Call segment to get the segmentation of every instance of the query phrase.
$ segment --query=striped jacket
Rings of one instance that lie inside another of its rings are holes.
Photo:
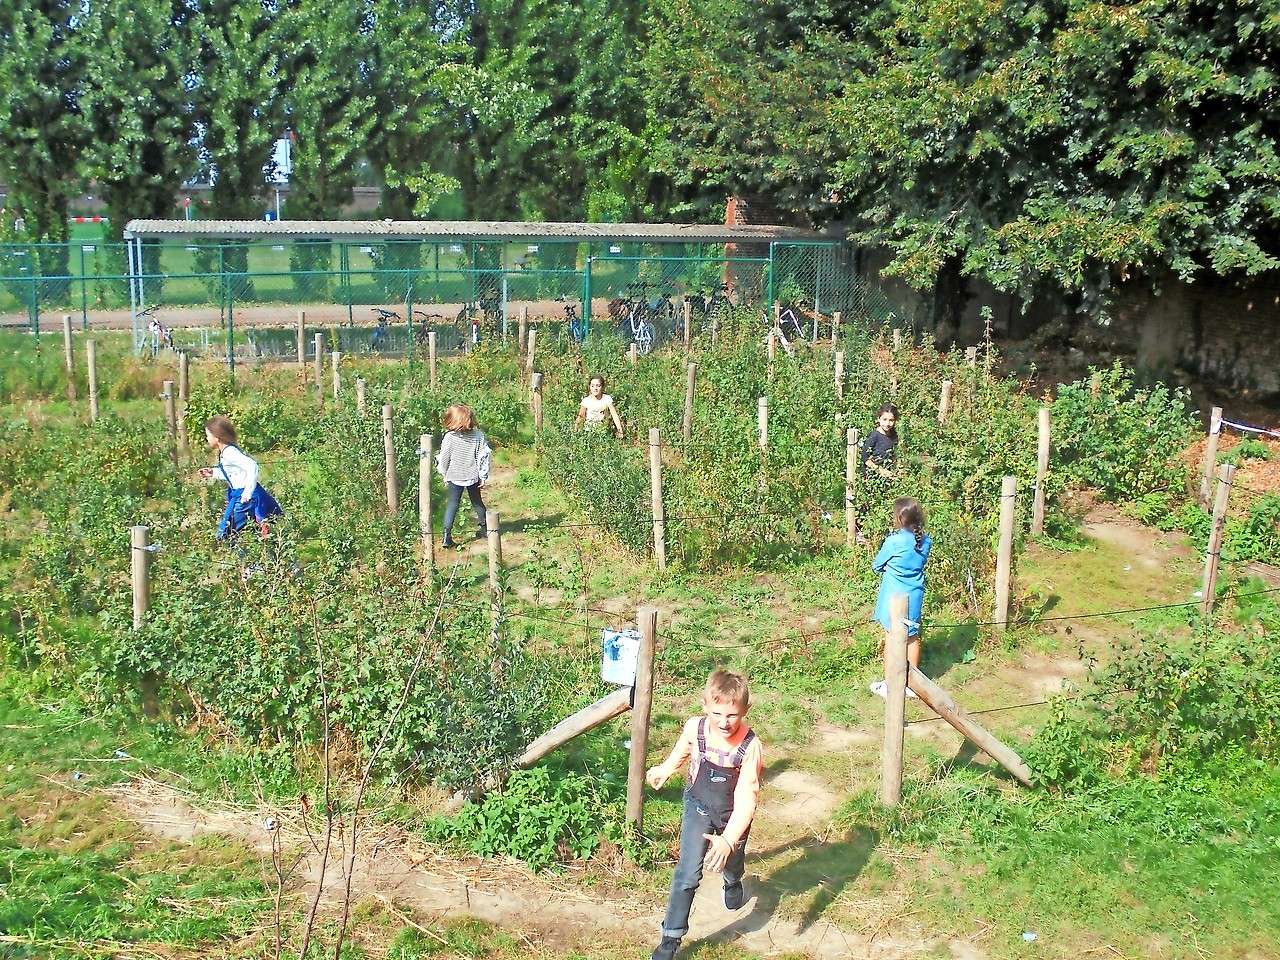
[[[490,463],[492,451],[483,432],[477,429],[467,432],[448,431],[444,436],[436,459],[438,472],[446,482],[459,486],[471,486],[481,480],[488,481],[490,473]]]

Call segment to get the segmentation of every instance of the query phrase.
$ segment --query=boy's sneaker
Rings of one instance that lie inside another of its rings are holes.
[[[488,534],[487,528],[482,527],[477,530],[477,539],[486,539]]]
[[[731,883],[725,883],[723,889],[724,903],[726,908],[732,911],[736,911],[742,908],[745,902],[745,895],[742,881]]]
[[[681,938],[664,936],[660,944],[656,947],[651,956],[651,960],[674,960],[681,943]]]

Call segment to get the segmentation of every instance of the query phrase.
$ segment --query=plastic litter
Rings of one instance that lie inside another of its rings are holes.
[[[1023,933],[1022,937],[1024,941],[1029,942],[1034,942],[1037,938],[1037,934],[1033,932],[1028,931]]]
[[[130,758],[130,756],[124,749],[120,749],[115,752],[116,757],[124,759],[126,758]]]
[[[277,826],[276,820],[272,817],[267,817],[263,822],[263,828],[269,832],[274,832]]]

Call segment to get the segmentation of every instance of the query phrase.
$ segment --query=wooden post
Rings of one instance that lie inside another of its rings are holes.
[[[712,315],[711,320],[711,342],[713,350],[718,346],[718,335],[719,325],[718,312]]]
[[[178,358],[179,362],[178,375],[178,395],[180,404],[184,410],[190,396],[189,354],[184,350],[179,352]]]
[[[529,306],[526,304],[522,306],[518,326],[517,355],[527,342],[527,337],[529,314]]]
[[[631,707],[632,689],[624,687],[616,690],[562,721],[532,742],[516,761],[516,766],[526,769],[564,744],[586,732],[628,711]]]
[[[424,557],[431,568],[435,567],[435,554],[433,528],[432,504],[433,434],[421,434],[419,446],[419,525]]]
[[[968,347],[966,350],[966,362],[970,368],[976,368],[977,358],[977,347]]]
[[[531,378],[531,396],[535,431],[535,435],[540,435],[543,427],[543,395],[542,390],[543,374],[539,372],[534,372]]]
[[[361,377],[356,377],[356,387],[357,409],[359,415],[363,417],[367,411],[367,382],[365,378]]]
[[[1202,476],[1199,499],[1202,507],[1208,509],[1212,497],[1211,482],[1215,468],[1223,417],[1223,408],[1214,405],[1211,412],[1208,437],[1202,469]]]
[[[852,549],[856,543],[858,535],[858,528],[855,505],[856,497],[856,483],[860,437],[857,428],[846,428],[846,472],[845,496],[846,546]]]
[[[314,361],[314,376],[318,404],[323,405],[323,367],[324,345],[325,338],[323,332],[316,332],[314,339],[315,356]]]
[[[88,340],[86,344],[88,383],[90,406],[90,416],[91,422],[95,422],[99,417],[98,388],[96,348],[96,341]]]
[[[691,437],[696,377],[697,363],[690,360],[687,365],[687,377],[685,403],[682,425],[682,436],[685,443],[690,443]],[[686,316],[690,305],[686,301]]]
[[[133,610],[133,630],[139,630],[143,626],[149,606],[149,561],[150,557],[149,528],[144,525],[136,525],[131,528],[131,571]]]
[[[534,328],[528,331],[528,349],[525,366],[527,378],[531,379],[535,366],[536,344],[536,338],[537,330]]]
[[[893,350],[896,352],[900,350],[902,345],[902,332],[900,328],[892,328],[892,334]]]
[[[341,382],[340,365],[341,355],[340,351],[334,350],[331,354],[332,393],[335,404],[339,401],[341,388]]]
[[[632,341],[628,349],[628,357],[630,366],[634,367],[637,363],[638,351],[637,345],[635,341]]]
[[[1224,463],[1219,469],[1216,495],[1213,510],[1213,517],[1210,537],[1207,549],[1200,610],[1205,614],[1211,613],[1214,606],[1217,578],[1228,504],[1236,466]]]
[[[651,497],[655,556],[659,570],[664,571],[666,567],[665,518],[662,492],[661,465],[661,445],[659,428],[654,427],[649,429],[649,455],[651,479]]]
[[[762,453],[767,452],[768,444],[768,396],[758,398],[758,442]]]
[[[691,319],[692,309],[691,304],[686,298],[683,302],[683,334],[684,348],[687,353],[691,347],[691,328],[692,324]]]
[[[437,333],[434,331],[428,331],[428,353],[430,385],[433,390],[438,388],[438,362]]]
[[[842,399],[844,396],[844,381],[845,377],[844,362],[844,351],[837,350],[834,355],[834,370],[835,388],[837,397]]]
[[[1045,485],[1051,449],[1051,408],[1042,405],[1038,412],[1038,452],[1031,532],[1034,535],[1043,535],[1046,507],[1046,496]]]
[[[1090,385],[1091,395],[1096,398],[1099,395],[1101,382],[1101,372],[1096,370],[1092,374],[1090,380]]]
[[[908,613],[908,596],[904,593],[897,593],[888,598],[891,627],[886,637],[884,652],[885,712],[880,803],[888,807],[897,806],[902,798],[905,698],[907,682],[907,628],[905,623]]]
[[[641,636],[635,683],[632,692],[631,742],[628,773],[627,800],[627,818],[638,832],[642,831],[649,731],[652,710],[653,688],[653,669],[655,657],[658,610],[653,607],[642,607],[637,610],[637,623]]]
[[[174,381],[166,379],[163,383],[163,390],[161,395],[163,399],[167,428],[167,434],[172,454],[176,461],[176,453],[175,446],[177,431],[177,421],[175,388]]]
[[[385,404],[382,408],[382,416],[386,478],[386,493],[389,512],[394,516],[398,511],[398,489],[394,441],[394,431],[393,408],[391,404]]]
[[[838,342],[840,332],[841,318],[842,315],[840,311],[835,311],[832,316],[832,327],[831,325],[833,349]]]
[[[502,557],[500,533],[500,516],[498,510],[488,509],[486,513],[486,524],[489,561],[489,584],[491,597],[492,639],[495,643],[501,638],[502,612],[502,584],[501,579]]]
[[[940,425],[945,424],[949,410],[953,389],[953,382],[950,380],[944,380],[941,385],[938,413],[938,421]]]
[[[773,373],[773,368],[777,353],[777,343],[776,332],[780,329],[776,326],[768,331],[766,344],[767,352],[767,359],[769,364],[768,375],[771,380]]]
[[[995,590],[995,613],[994,620],[998,629],[1003,630],[1007,629],[1015,517],[1017,478],[1012,476],[1004,476],[1002,483],[999,528],[999,542],[997,558]]]
[[[76,397],[74,361],[72,339],[72,314],[64,314],[63,319],[64,352],[65,356],[65,368],[67,376],[66,392],[69,401],[73,401]]]
[[[1017,753],[993,736],[972,719],[957,705],[947,692],[914,667],[908,667],[908,684],[921,701],[962,734],[972,743],[1002,766],[1025,786],[1032,787],[1032,773]]]
[[[299,310],[297,314],[297,341],[298,363],[300,369],[305,369],[306,359],[305,318],[305,310]]]

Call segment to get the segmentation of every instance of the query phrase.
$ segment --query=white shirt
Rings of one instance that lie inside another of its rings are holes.
[[[219,463],[225,472],[231,488],[244,488],[240,500],[247,503],[251,498],[257,483],[259,468],[257,462],[235,446],[229,445],[222,449],[219,459]]]
[[[585,423],[588,427],[595,427],[603,425],[606,419],[606,415],[613,402],[610,395],[604,394],[598,399],[589,395],[583,398],[581,404],[582,408],[586,410]]]

